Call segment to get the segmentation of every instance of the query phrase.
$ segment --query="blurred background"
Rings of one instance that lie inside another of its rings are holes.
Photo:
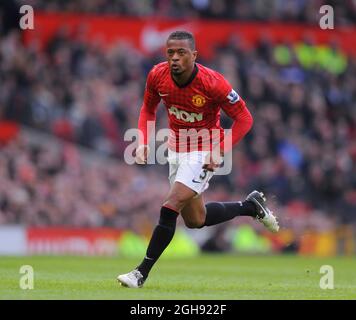
[[[245,100],[254,118],[254,127],[233,152],[233,172],[227,176],[216,176],[204,196],[206,201],[231,201],[244,199],[254,188],[264,191],[280,221],[281,231],[277,234],[269,234],[257,223],[249,218],[239,218],[219,226],[195,230],[186,229],[181,220],[176,235],[167,255],[178,256],[196,255],[202,252],[226,252],[250,254],[288,254],[326,256],[355,254],[356,232],[356,1],[289,0],[111,0],[0,0],[0,254],[60,254],[142,256],[153,228],[157,222],[161,204],[169,188],[167,166],[156,165],[142,166],[125,164],[123,156],[126,145],[124,135],[127,129],[136,128],[147,74],[154,64],[165,60],[164,45],[167,37],[173,30],[189,30],[196,36],[199,62],[222,73]],[[319,27],[321,5],[331,5],[334,16],[334,30],[324,30]],[[20,30],[21,5],[31,5],[34,10],[34,29]],[[166,112],[162,105],[157,114],[157,129],[167,127]],[[228,128],[231,122],[223,115],[223,127]]]

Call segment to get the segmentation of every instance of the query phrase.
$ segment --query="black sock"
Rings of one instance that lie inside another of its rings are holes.
[[[152,236],[147,249],[146,256],[139,266],[137,268],[142,274],[144,277],[146,279],[150,271],[153,266],[165,249],[168,246],[174,235],[176,226],[176,221],[178,216],[177,212],[169,208],[163,206],[161,209],[161,213],[159,223],[155,228],[153,232]]]
[[[206,204],[206,218],[204,226],[210,226],[218,224],[232,219],[237,216],[247,216],[256,217],[257,212],[256,207],[254,203],[250,201],[244,201],[242,202],[211,202]]]

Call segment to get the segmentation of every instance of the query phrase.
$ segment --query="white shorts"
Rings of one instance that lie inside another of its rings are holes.
[[[171,186],[175,182],[180,182],[194,191],[199,195],[206,190],[209,186],[209,181],[215,173],[202,168],[204,164],[205,158],[209,151],[203,151],[183,152],[179,153],[169,150],[168,151],[169,173],[169,179]]]

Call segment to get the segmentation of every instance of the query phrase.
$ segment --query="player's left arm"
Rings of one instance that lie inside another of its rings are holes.
[[[231,150],[233,146],[237,145],[248,132],[251,128],[253,123],[253,118],[247,107],[245,102],[239,95],[223,77],[219,74],[220,78],[215,87],[212,91],[218,103],[223,111],[234,121],[227,135],[224,136],[223,140],[215,145],[208,159],[206,160],[207,164],[206,163],[203,168],[213,171],[220,166],[221,159],[225,153]]]
[[[230,132],[224,137],[224,140],[220,144],[220,148],[223,153],[227,152],[231,150],[233,146],[237,145],[242,139],[250,130],[253,124],[253,118],[250,112],[247,107],[245,102],[233,88],[226,97],[226,100],[221,105],[221,107],[224,111],[233,121]]]

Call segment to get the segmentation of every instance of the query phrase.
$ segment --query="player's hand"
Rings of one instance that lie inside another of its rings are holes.
[[[213,172],[218,169],[221,165],[223,161],[223,157],[224,155],[223,151],[222,151],[214,149],[208,154],[207,155],[204,164],[202,168],[207,170]]]
[[[150,150],[148,145],[141,145],[137,147],[135,151],[135,160],[137,164],[146,164],[147,162],[148,157]]]

